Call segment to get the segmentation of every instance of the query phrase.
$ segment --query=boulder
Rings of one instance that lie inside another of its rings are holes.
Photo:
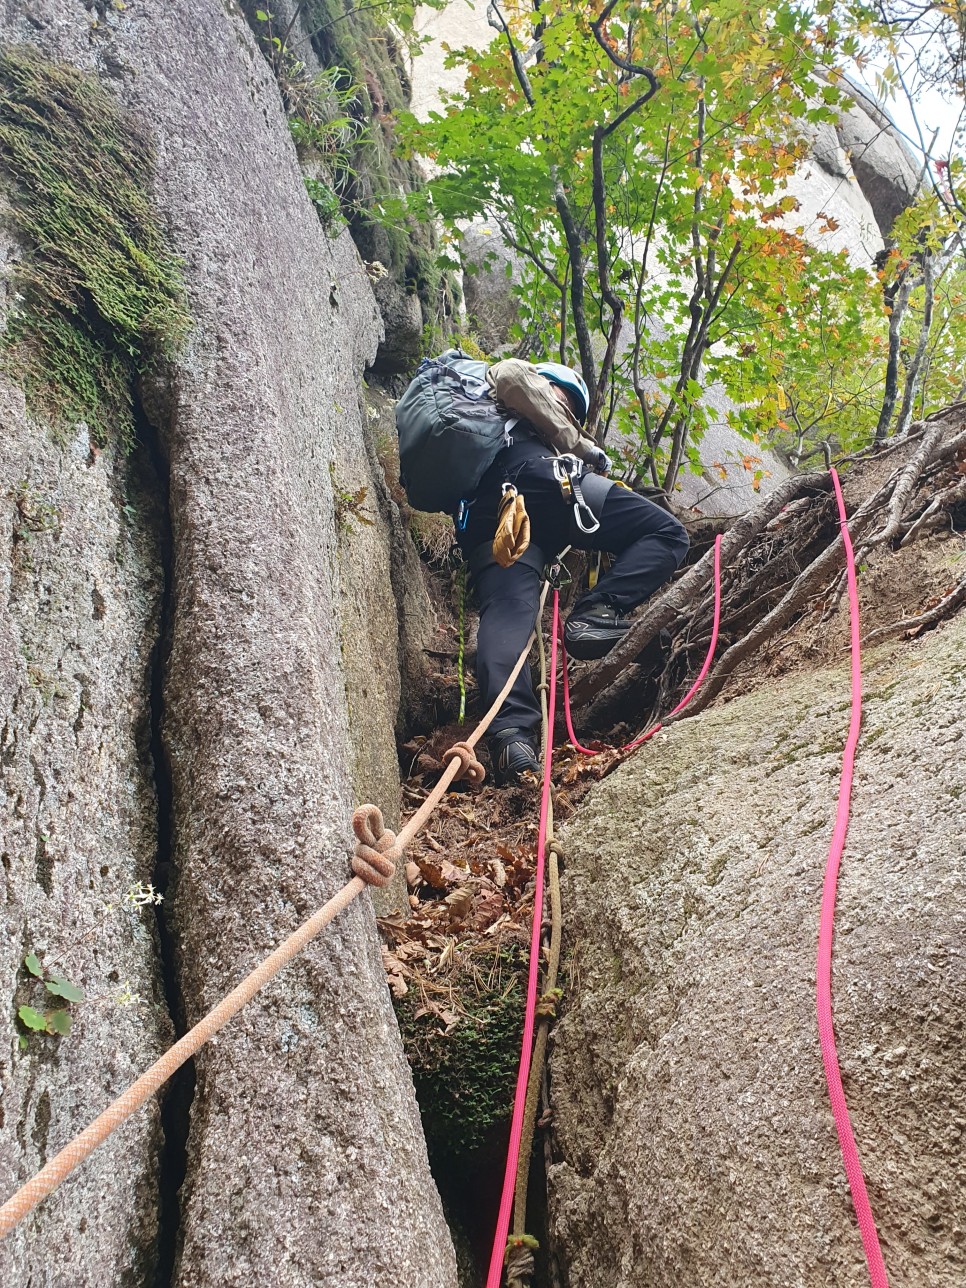
[[[872,209],[883,239],[888,239],[894,220],[913,201],[919,182],[919,170],[909,150],[903,142],[890,118],[857,86],[848,81],[847,86],[852,100],[840,113],[836,126],[837,135],[861,189]]]
[[[423,351],[423,326],[422,311],[418,295],[409,292],[393,277],[387,274],[373,279],[372,287],[383,321],[384,337],[379,344],[372,366],[372,371],[380,376],[412,374]]]
[[[595,789],[563,836],[567,854],[564,900],[572,990],[550,1065],[558,1162],[549,1171],[551,1219],[558,1258],[567,1265],[569,1288],[679,1288],[683,1283],[739,1288],[758,1283],[794,1288],[865,1288],[868,1277],[827,1096],[815,1020],[815,962],[820,899],[850,708],[848,667],[844,664],[771,682],[666,731]],[[891,1281],[912,1288],[937,1288],[966,1279],[964,1225],[966,1096],[961,1067],[966,982],[961,740],[966,716],[965,615],[910,646],[880,648],[866,660],[865,711],[850,826],[840,879],[833,962],[833,1003],[844,1085]]]

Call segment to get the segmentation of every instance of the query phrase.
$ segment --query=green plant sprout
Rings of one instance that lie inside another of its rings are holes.
[[[347,491],[339,482],[336,476],[334,464],[330,462],[330,477],[332,483],[334,508],[337,530],[341,533],[351,533],[353,520],[366,526],[374,526],[374,520],[367,515],[364,505],[368,490],[364,485],[352,492]]]
[[[27,1032],[19,1035],[18,1044],[21,1051],[28,1048],[28,1034],[34,1032],[61,1037],[67,1036],[71,1030],[71,1015],[65,1006],[44,1010],[25,1004],[18,1008],[18,1019]],[[46,970],[36,954],[31,952],[24,957],[24,966],[30,976],[37,980],[52,997],[58,998],[68,1005],[84,1001],[84,991],[56,972]]]

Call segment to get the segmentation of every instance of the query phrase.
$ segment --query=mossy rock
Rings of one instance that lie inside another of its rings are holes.
[[[10,182],[12,225],[24,252],[14,274],[15,304],[3,343],[3,366],[25,388],[31,409],[63,427],[84,420],[96,442],[105,446],[113,433],[126,443],[132,431],[132,390],[137,377],[159,357],[175,353],[190,324],[178,264],[168,248],[151,201],[155,159],[147,135],[97,79],[66,64],[50,63],[30,48],[14,46],[0,52],[0,167]]]
[[[405,51],[379,8],[353,7],[348,0],[310,0],[305,11],[305,22],[318,58],[325,66],[344,68],[347,82],[359,86],[358,109],[370,126],[365,142],[357,149],[346,187],[347,220],[354,240],[364,260],[382,262],[401,286],[420,301],[425,323],[455,313],[455,303],[447,277],[439,267],[436,235],[432,219],[408,216],[401,222],[381,222],[367,213],[384,198],[396,201],[400,191],[415,192],[424,187],[424,177],[414,158],[401,156],[395,144],[394,117],[409,107],[411,84],[405,62]]]
[[[523,1028],[527,959],[525,949],[515,945],[495,948],[489,944],[470,950],[464,948],[451,983],[462,1014],[449,1032],[444,1032],[436,1013],[417,1014],[424,1006],[419,988],[412,987],[395,1005],[431,1155],[451,1157],[471,1152],[486,1142],[493,1128],[510,1118]]]

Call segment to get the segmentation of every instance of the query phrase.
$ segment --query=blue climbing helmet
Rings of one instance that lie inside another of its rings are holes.
[[[585,423],[589,407],[589,393],[587,385],[579,374],[571,368],[557,362],[541,362],[536,365],[536,370],[554,384],[562,388],[574,397],[577,403],[577,418],[581,425]]]

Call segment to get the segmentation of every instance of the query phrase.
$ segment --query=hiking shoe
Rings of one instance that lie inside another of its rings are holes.
[[[623,639],[631,624],[616,608],[605,602],[597,601],[584,608],[578,608],[569,616],[564,629],[564,639],[568,655],[577,660],[596,660],[603,657]]]
[[[535,736],[528,730],[512,727],[500,731],[488,740],[495,784],[501,786],[518,782],[524,773],[540,774],[540,761],[537,753]]]

